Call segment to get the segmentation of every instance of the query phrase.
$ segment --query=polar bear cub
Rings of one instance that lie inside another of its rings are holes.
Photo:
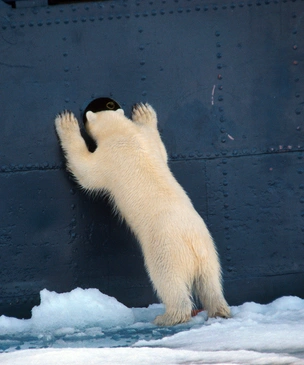
[[[156,317],[154,324],[164,326],[169,326],[188,321],[191,317],[191,311],[193,306],[192,293],[200,300],[210,317],[230,317],[230,311],[223,295],[221,280],[221,270],[216,249],[210,234],[203,220],[195,210],[189,198],[172,174],[167,164],[167,154],[157,129],[157,117],[153,108],[147,104],[137,104],[133,109],[131,120],[124,116],[123,110],[111,111],[103,111],[95,113],[88,111],[86,115],[86,130],[95,141],[98,147],[91,153],[81,135],[77,119],[71,112],[64,112],[56,117],[55,125],[67,162],[67,167],[77,181],[85,190],[92,191],[107,192],[112,198],[116,208],[135,234],[141,246],[147,271],[159,298],[165,304],[166,310],[164,314]]]

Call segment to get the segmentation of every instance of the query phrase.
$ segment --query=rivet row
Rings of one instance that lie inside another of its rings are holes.
[[[202,7],[196,4],[193,9],[188,7],[184,8],[181,7],[176,10],[168,10],[162,9],[158,10],[154,9],[149,11],[138,12],[134,14],[135,18],[161,15],[178,13],[176,14],[189,13],[192,11],[207,11],[211,10],[216,11],[220,8],[224,10],[229,9],[242,8],[246,6],[246,5],[250,7],[254,5],[261,6],[262,4],[269,5],[270,3],[277,4],[281,1],[279,0],[266,0],[262,1],[260,0],[252,1],[250,0],[246,2],[242,1],[235,3],[220,5],[215,4],[211,5],[205,5]],[[97,16],[92,15],[88,17],[82,16],[84,17],[69,19],[67,18],[63,19],[57,18],[54,20],[47,19],[44,23],[41,19],[37,21],[30,21],[26,24],[31,27],[36,25],[39,26],[55,24],[57,25],[62,24],[68,24],[71,22],[77,23],[78,22],[85,22],[88,20],[92,22],[96,20],[104,20],[105,18],[103,15]],[[110,14],[105,17],[109,20],[126,18],[127,20],[131,17],[130,13],[119,13],[117,14]],[[23,22],[18,23],[14,22],[6,24],[2,24],[2,29],[4,30],[10,28],[23,27],[27,25]],[[85,8],[87,11],[91,9],[96,12],[96,6],[91,6],[86,5]],[[37,8],[32,12],[36,16],[41,15],[42,11],[38,11]],[[52,8],[48,7],[45,13],[50,14],[56,7]],[[78,9],[73,5],[67,9],[71,10],[75,13]],[[97,7],[103,9],[104,5],[97,2]],[[60,8],[58,12],[64,13],[65,8]],[[116,6],[112,4],[110,6],[113,10]],[[24,13],[20,13],[20,15],[24,15]],[[293,32],[297,32],[296,28]]]

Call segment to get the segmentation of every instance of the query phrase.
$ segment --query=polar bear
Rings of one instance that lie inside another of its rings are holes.
[[[176,180],[168,167],[166,150],[158,133],[156,111],[148,104],[138,104],[133,107],[132,120],[125,117],[122,108],[115,111],[86,112],[86,126],[87,133],[96,141],[97,147],[93,153],[89,151],[85,142],[81,135],[78,121],[72,113],[66,111],[56,117],[55,125],[67,162],[67,167],[82,188],[90,192],[105,192],[111,196],[115,206],[132,230],[140,243],[147,271],[158,296],[165,306],[166,310],[164,314],[156,317],[154,323],[162,327],[190,321],[193,306],[192,293],[200,300],[210,317],[220,316],[226,318],[230,317],[230,311],[223,294],[221,279],[221,270],[216,249],[210,234],[203,220],[194,208],[188,196]]]

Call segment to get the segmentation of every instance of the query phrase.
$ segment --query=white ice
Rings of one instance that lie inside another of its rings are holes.
[[[160,365],[177,364],[286,364],[304,365],[304,300],[297,297],[282,297],[267,305],[248,303],[235,307],[231,307],[233,317],[227,320],[221,319],[207,319],[205,312],[200,313],[187,324],[164,328],[154,326],[151,322],[156,315],[164,311],[163,305],[155,304],[146,308],[128,308],[113,298],[101,293],[96,289],[82,289],[78,288],[68,293],[59,294],[45,290],[41,291],[41,305],[32,309],[32,319],[22,320],[0,316],[0,365],[99,365],[124,364],[129,365],[156,364]]]

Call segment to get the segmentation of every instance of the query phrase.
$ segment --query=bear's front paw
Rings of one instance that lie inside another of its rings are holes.
[[[135,122],[144,124],[155,123],[156,121],[156,113],[152,107],[151,105],[147,104],[140,103],[135,105],[134,105],[132,113],[132,120]]]
[[[57,133],[59,136],[61,138],[68,135],[72,133],[78,132],[80,131],[77,119],[76,118],[73,113],[68,111],[64,111],[57,116],[55,120],[55,125]]]

